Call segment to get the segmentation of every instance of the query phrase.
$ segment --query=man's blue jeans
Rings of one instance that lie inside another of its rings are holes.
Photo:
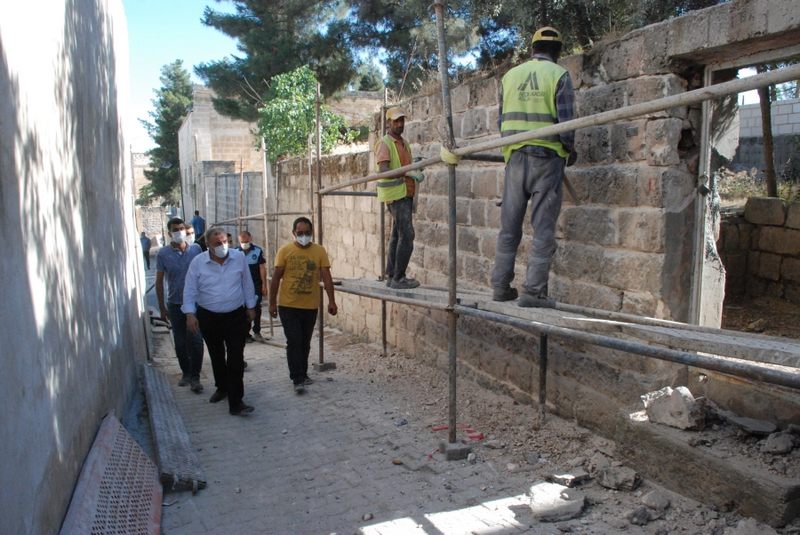
[[[204,352],[203,345],[203,338],[199,332],[195,334],[188,332],[186,326],[186,316],[181,310],[179,304],[169,303],[167,305],[168,313],[171,325],[176,354],[184,378],[199,380],[202,366]]]
[[[388,279],[400,280],[406,276],[406,272],[413,250],[415,236],[412,219],[413,198],[407,197],[387,204],[388,209],[393,218],[392,232],[387,253],[388,254],[386,271]]]

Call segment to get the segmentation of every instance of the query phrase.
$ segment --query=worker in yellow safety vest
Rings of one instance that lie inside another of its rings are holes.
[[[530,140],[503,147],[503,153],[506,164],[501,213],[501,227],[497,242],[494,268],[491,277],[494,301],[511,301],[519,296],[518,305],[522,307],[554,307],[554,301],[548,297],[548,279],[551,260],[556,248],[555,229],[562,202],[562,186],[565,165],[572,165],[577,157],[574,151],[574,131]],[[561,32],[551,27],[543,27],[535,32],[532,41],[532,59],[509,70],[502,80],[502,98],[500,110],[500,130],[503,137],[534,130],[557,123],[572,120],[574,112],[574,91],[568,71],[557,64],[562,48]],[[513,279],[517,249],[522,237],[522,227],[529,199],[532,205],[531,223],[533,230],[533,241],[521,294],[510,284]]]
[[[393,219],[392,230],[387,253],[387,286],[396,289],[408,289],[418,287],[420,282],[407,276],[406,271],[412,254],[415,237],[412,218],[413,214],[413,202],[418,183],[424,178],[420,172],[412,172],[404,176],[378,180],[377,185],[378,200],[385,203]],[[400,107],[394,107],[387,110],[386,117],[388,124],[388,131],[376,145],[375,149],[378,172],[384,172],[411,164],[412,156],[410,145],[402,138],[406,114]]]

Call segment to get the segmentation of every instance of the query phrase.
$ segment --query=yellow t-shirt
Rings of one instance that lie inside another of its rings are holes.
[[[320,268],[329,268],[331,264],[324,247],[314,243],[304,249],[294,241],[281,247],[276,255],[275,267],[284,267],[284,273],[281,280],[277,303],[281,306],[304,309],[315,309],[319,308],[320,292]]]

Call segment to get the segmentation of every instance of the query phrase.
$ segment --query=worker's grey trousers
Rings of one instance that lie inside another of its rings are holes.
[[[501,229],[497,241],[495,263],[491,279],[493,289],[507,289],[514,277],[514,269],[517,250],[522,237],[522,227],[529,199],[532,205],[531,222],[533,230],[533,242],[529,257],[525,279],[522,289],[526,293],[536,296],[546,296],[550,265],[556,246],[555,231],[562,201],[562,188],[565,160],[559,157],[544,157],[527,154],[521,150],[515,150],[512,154],[506,166],[501,212]]]

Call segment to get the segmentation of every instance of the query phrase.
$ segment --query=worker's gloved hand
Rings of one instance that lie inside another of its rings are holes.
[[[456,165],[460,161],[461,157],[453,153],[449,150],[443,145],[442,145],[440,149],[440,156],[443,162],[452,165]]]
[[[574,165],[577,159],[577,152],[573,150],[574,151],[570,152],[567,158],[566,165],[568,167]]]
[[[413,179],[414,181],[418,183],[422,182],[425,178],[423,173],[419,170],[415,170],[407,173],[407,176]]]

